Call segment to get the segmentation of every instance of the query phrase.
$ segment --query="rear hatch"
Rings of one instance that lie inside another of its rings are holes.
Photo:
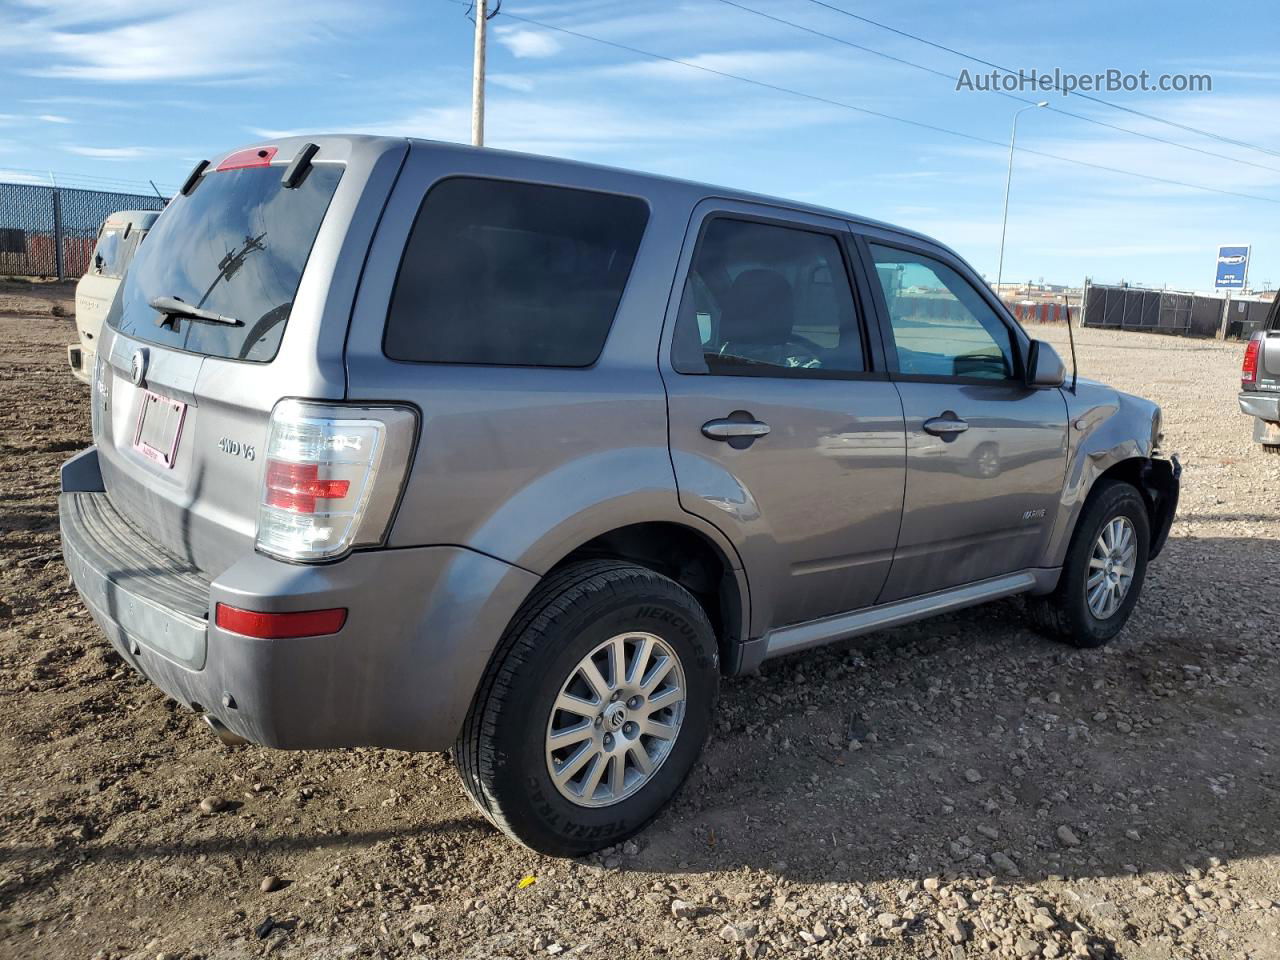
[[[212,579],[253,547],[269,418],[274,404],[286,396],[340,401],[346,390],[342,353],[352,300],[372,233],[407,148],[402,139],[315,137],[316,151],[300,138],[235,152],[209,166],[166,209],[139,250],[108,316],[93,397],[94,432],[107,493],[115,509],[157,544]],[[314,154],[289,185],[284,174],[299,152]],[[202,316],[183,314],[194,307]]]

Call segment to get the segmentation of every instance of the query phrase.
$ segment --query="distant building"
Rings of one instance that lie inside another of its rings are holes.
[[[1074,291],[1078,293],[1078,288],[1074,288],[1067,285],[1027,281],[1001,283],[997,288],[995,284],[991,284],[992,289],[1003,299],[1036,298],[1059,296],[1070,293]]]

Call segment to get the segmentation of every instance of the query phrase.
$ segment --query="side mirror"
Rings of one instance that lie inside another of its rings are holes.
[[[1065,381],[1066,372],[1064,363],[1053,347],[1045,341],[1035,340],[1031,342],[1027,358],[1026,369],[1026,382],[1029,387],[1061,387]]]

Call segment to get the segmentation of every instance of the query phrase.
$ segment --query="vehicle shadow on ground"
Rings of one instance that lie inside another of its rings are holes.
[[[634,867],[647,872],[703,872],[755,868],[805,883],[883,880],[961,873],[1038,879],[1178,871],[1210,860],[1280,852],[1280,730],[1273,719],[1280,682],[1280,571],[1272,562],[1274,541],[1180,537],[1152,567],[1143,601],[1122,638],[1105,650],[1077,651],[1042,638],[1023,626],[1021,601],[1005,601],[766,665],[763,676],[726,683],[720,714],[732,728],[718,735],[672,810],[646,831]],[[1211,575],[1195,580],[1185,572],[1244,568],[1251,560],[1270,565],[1254,584],[1235,584],[1229,611]]]

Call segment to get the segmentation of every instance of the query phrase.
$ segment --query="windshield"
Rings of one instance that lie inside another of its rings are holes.
[[[206,174],[189,195],[173,200],[138,251],[125,281],[123,292],[112,307],[107,323],[123,334],[160,345],[211,356],[265,362],[276,354],[309,252],[342,173],[341,165],[315,164],[296,188],[283,188],[280,166],[257,167]],[[219,324],[160,312],[148,304],[160,298],[175,298],[188,305],[238,320],[238,324]]]

